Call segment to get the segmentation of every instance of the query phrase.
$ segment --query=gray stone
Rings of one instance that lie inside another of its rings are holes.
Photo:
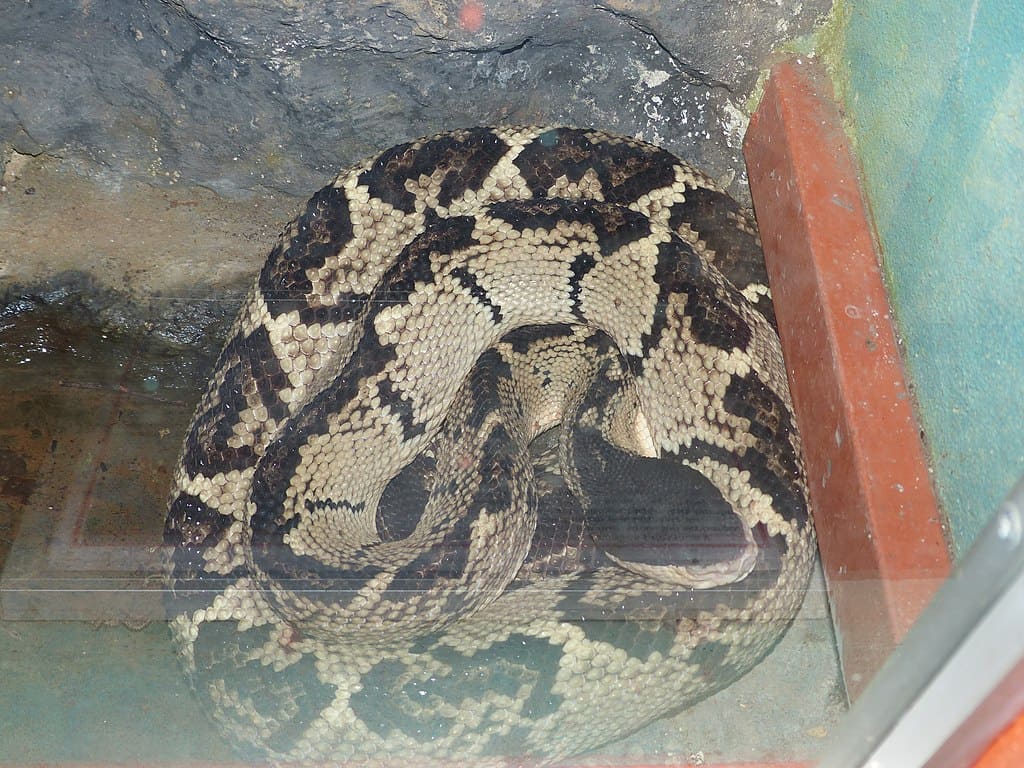
[[[204,185],[226,195],[243,195],[269,188],[303,196],[325,182],[337,169],[402,140],[458,126],[515,122],[588,125],[649,139],[702,166],[745,196],[740,142],[746,123],[745,103],[772,48],[808,30],[828,8],[828,0],[682,2],[543,0],[471,3],[484,11],[479,28],[461,15],[462,0],[304,1],[181,0],[174,2],[48,0],[5,8],[0,37],[0,153],[56,154],[113,183],[124,177]]]

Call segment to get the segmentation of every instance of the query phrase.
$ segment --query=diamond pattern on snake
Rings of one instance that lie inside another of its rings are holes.
[[[650,144],[593,130],[537,127],[496,127],[453,131],[394,147],[341,174],[316,194],[280,237],[240,309],[184,442],[165,526],[168,603],[175,646],[204,710],[243,754],[276,761],[452,761],[499,765],[508,757],[544,764],[599,747],[685,708],[730,684],[760,661],[785,631],[803,598],[816,549],[801,454],[756,228],[751,217],[706,175]]]

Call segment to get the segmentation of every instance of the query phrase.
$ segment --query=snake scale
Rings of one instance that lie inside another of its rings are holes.
[[[505,126],[454,131],[394,147],[342,174],[313,196],[280,238],[243,303],[185,439],[165,526],[172,635],[193,686],[225,734],[244,753],[275,761],[553,761],[605,744],[724,688],[756,664],[782,635],[803,599],[815,549],[797,434],[756,231],[749,216],[705,175],[650,144],[591,130]]]

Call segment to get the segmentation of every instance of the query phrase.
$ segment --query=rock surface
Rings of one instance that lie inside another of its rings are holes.
[[[355,0],[341,4],[332,0],[105,0],[51,0],[9,4],[0,33],[0,164],[13,153],[56,155],[113,184],[125,179],[198,184],[234,197],[272,189],[304,196],[325,182],[337,169],[399,141],[453,127],[508,122],[591,125],[655,141],[711,171],[745,198],[740,145],[747,118],[745,104],[773,47],[808,31],[829,7],[829,0],[718,0],[714,2],[535,0]]]

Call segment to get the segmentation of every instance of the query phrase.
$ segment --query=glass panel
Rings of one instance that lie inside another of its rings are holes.
[[[1024,592],[1024,484],[1022,480],[975,541],[965,558],[844,720],[839,734],[818,766],[825,768],[860,766],[867,768],[898,768],[912,764],[940,768],[969,765],[1024,706],[1024,687],[1020,684],[1024,665]]]
[[[128,2],[22,4],[0,24],[0,678],[0,764],[322,764],[803,766],[885,768],[964,766],[1024,702],[1023,486],[1006,502],[929,609],[865,692],[868,680],[913,620],[949,564],[938,515],[912,491],[932,488],[922,462],[911,483],[877,481],[856,450],[855,388],[828,389],[834,376],[879,397],[873,442],[891,448],[897,424],[921,447],[880,274],[874,304],[827,291],[874,260],[871,224],[842,229],[863,206],[851,157],[824,187],[816,175],[842,150],[840,117],[797,57],[789,92],[768,84],[769,130],[746,180],[740,149],[761,66],[828,10],[825,0],[740,4],[428,2],[347,4]],[[999,243],[985,253],[1011,253],[1013,198],[979,172],[1015,141],[1005,104],[1020,102],[1018,64],[1000,35],[1004,12],[974,3],[957,24],[911,24],[938,51],[989,51],[979,89],[946,72],[955,62],[916,57],[942,84],[932,110],[913,107],[899,159],[881,129],[864,144],[870,162],[915,171],[872,175],[884,245],[936,222],[922,213],[979,203],[999,238],[948,215],[928,242]],[[395,147],[310,199],[289,198],[333,164],[340,144],[350,161],[428,126],[540,120],[605,123],[628,135],[666,137],[710,169],[700,172],[649,144],[583,129],[470,129]],[[861,76],[878,80],[872,43],[898,14],[881,2],[881,19],[851,37]],[[950,330],[978,335],[952,308],[943,324],[915,318],[917,338],[944,351]],[[970,161],[945,163],[956,138],[933,115],[969,114]],[[745,204],[754,193],[766,251],[793,257],[768,278]],[[911,251],[898,285],[933,298]],[[861,86],[853,94],[886,113],[892,89]],[[823,496],[816,547],[804,503],[808,489]],[[818,43],[831,49],[851,5],[843,3]],[[1015,374],[1012,342],[981,360]],[[787,375],[796,396],[825,394],[806,412],[788,407]],[[903,579],[896,573],[923,550],[940,556]],[[836,317],[858,354],[839,360]],[[934,460],[968,474],[961,455],[936,449]],[[776,353],[775,321],[790,336],[785,362]],[[933,209],[934,177],[955,194]],[[795,123],[813,151],[796,158]],[[961,97],[991,91],[982,109]],[[999,414],[982,388],[970,395]],[[568,18],[570,41],[553,33]]]
[[[180,345],[160,334],[110,330],[94,312],[80,305],[81,294],[68,290],[41,298],[27,297],[9,306],[0,336],[7,398],[2,431],[6,451],[4,511],[9,540],[2,577],[3,694],[18,705],[3,708],[4,755],[42,761],[235,762],[238,758],[188,686],[171,644],[161,597],[164,575],[159,551],[167,491],[181,440],[216,354],[216,339],[198,347]],[[845,706],[822,575],[816,568],[804,605],[789,631],[766,660],[721,693],[597,750],[586,761],[657,760],[692,763],[748,761],[767,756],[814,755]],[[522,640],[518,657],[504,649],[441,659],[449,677],[432,672],[399,684],[397,691],[433,697],[439,710],[453,675],[477,678],[469,687],[515,695],[514,665],[558,673],[549,643]],[[575,630],[621,646],[644,629],[595,607],[581,611]],[[666,594],[644,610],[656,614],[639,646],[656,644],[665,619],[686,606]],[[377,694],[389,705],[388,669],[379,668]],[[266,689],[275,692],[273,667],[267,667]],[[179,317],[203,308],[185,303]],[[233,640],[227,634],[216,641],[227,647]],[[601,702],[583,702],[600,713]],[[475,630],[487,635],[486,619]]]

